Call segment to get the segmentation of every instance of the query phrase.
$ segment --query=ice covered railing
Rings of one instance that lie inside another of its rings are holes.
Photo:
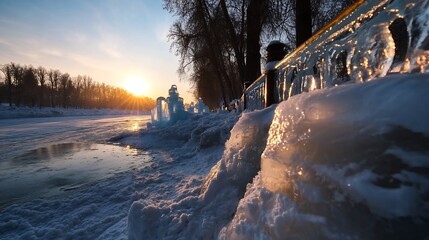
[[[287,99],[291,96],[316,89],[327,88],[348,82],[363,82],[394,73],[400,73],[429,72],[429,0],[369,0],[367,1],[359,1],[351,7],[289,55],[284,58],[255,81],[245,92],[243,96],[246,109],[259,109]]]

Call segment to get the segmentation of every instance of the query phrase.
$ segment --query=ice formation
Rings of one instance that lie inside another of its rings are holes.
[[[195,113],[199,114],[204,113],[208,113],[209,109],[204,103],[200,97],[196,104],[192,103],[190,104],[188,109],[185,112],[185,107],[183,102],[183,98],[179,97],[179,94],[176,85],[172,85],[169,90],[169,94],[168,98],[160,97],[157,98],[157,106],[151,110],[151,123],[147,126],[163,126],[169,124],[175,123],[179,120],[183,120],[189,117],[189,113],[193,114]]]
[[[270,63],[267,67],[271,70],[275,70],[275,102],[280,102],[294,95],[318,89],[328,88],[348,82],[358,83],[368,81],[394,73],[402,73],[429,72],[429,1],[421,0],[398,0],[394,1],[384,0],[368,0],[344,18],[338,21],[310,43],[303,45],[298,49],[287,56],[274,67]],[[259,109],[265,107],[265,92],[267,74],[264,74],[246,90],[246,105],[248,109]]]
[[[429,205],[426,197],[429,192],[429,181],[427,174],[429,167],[428,155],[429,151],[429,113],[427,109],[429,86],[429,74],[417,74],[408,76],[392,76],[361,84],[351,84],[294,96],[277,107],[269,133],[267,145],[261,157],[261,171],[248,188],[244,197],[240,202],[233,220],[220,234],[220,239],[400,239],[420,239],[428,236]]]
[[[149,126],[153,125],[158,126],[164,125],[168,123],[174,123],[180,120],[187,118],[188,115],[184,108],[183,98],[179,97],[178,89],[176,85],[172,85],[169,91],[168,98],[160,97],[157,98],[157,106],[151,110],[151,116],[152,122]]]
[[[207,113],[209,112],[209,108],[206,106],[201,98],[198,98],[197,102],[195,105],[192,101],[187,111],[189,111],[187,112],[200,114],[203,113]]]

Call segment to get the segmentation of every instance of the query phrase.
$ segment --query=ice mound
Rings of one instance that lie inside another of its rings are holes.
[[[226,143],[226,147],[221,159],[211,170],[202,189],[203,195],[203,199],[212,199],[227,187],[224,186],[233,187],[238,193],[237,197],[243,195],[245,190],[246,184],[250,183],[260,169],[260,156],[265,148],[265,144],[268,136],[268,130],[273,117],[275,106],[266,109],[243,114],[242,116],[231,131],[231,135],[229,139]]]
[[[261,171],[248,188],[231,223],[221,231],[219,238],[226,239],[421,239],[429,235],[428,225],[429,221],[429,144],[429,74],[404,76],[391,76],[362,84],[351,84],[299,95],[291,98],[278,106],[270,129],[267,145],[262,156]]]

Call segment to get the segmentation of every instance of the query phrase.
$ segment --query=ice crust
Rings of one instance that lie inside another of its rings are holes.
[[[429,192],[429,180],[427,174],[429,167],[429,113],[428,109],[429,75],[424,74],[405,76],[391,76],[362,84],[352,84],[301,94],[279,104],[276,110],[269,134],[267,145],[262,155],[261,170],[247,190],[243,199],[241,199],[232,222],[221,231],[219,238],[224,239],[402,239],[407,238],[418,239],[428,236],[429,205],[426,197]]]

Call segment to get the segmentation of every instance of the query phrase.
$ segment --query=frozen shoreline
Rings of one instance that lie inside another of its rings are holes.
[[[0,105],[0,119],[29,118],[52,117],[82,116],[91,116],[114,115],[150,115],[150,111],[123,110],[113,109],[86,109],[64,108],[59,108],[45,107],[41,108],[37,107],[30,107],[20,106],[22,107],[10,106],[4,103]]]
[[[288,236],[292,238],[357,239],[413,238],[418,239],[428,235],[427,223],[429,218],[428,203],[425,197],[429,191],[428,169],[429,137],[429,115],[427,108],[429,85],[429,74],[394,75],[360,84],[351,84],[300,94],[267,109],[241,113],[215,113],[196,115],[167,127],[121,132],[111,138],[111,142],[148,152],[154,160],[151,166],[122,174],[97,183],[79,194],[94,202],[79,201],[80,195],[63,200],[38,200],[9,207],[0,215],[0,229],[6,229],[5,238],[34,238],[149,239],[188,239],[192,238],[215,239],[283,239]]]
[[[0,120],[0,150],[2,157],[0,163],[0,188],[5,191],[10,191],[5,197],[0,216],[0,239],[126,239],[127,231],[127,216],[131,203],[135,173],[151,162],[151,156],[142,151],[117,144],[109,143],[109,139],[120,134],[137,132],[145,126],[151,116],[84,116],[70,117],[6,119]]]

